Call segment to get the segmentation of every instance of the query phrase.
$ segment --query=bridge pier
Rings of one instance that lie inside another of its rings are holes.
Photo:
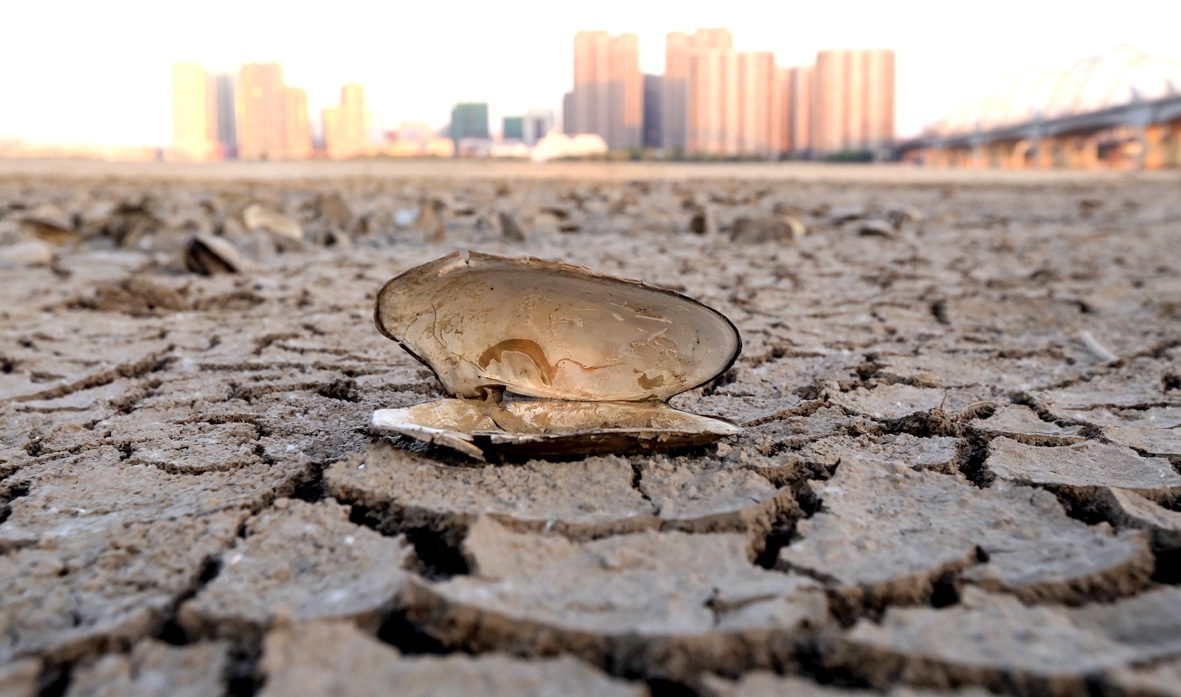
[[[1098,149],[1098,140],[1094,135],[1089,136],[1071,136],[1054,139],[1057,146],[1057,156],[1054,163],[1055,167],[1060,168],[1085,169],[1098,169],[1100,165]]]
[[[1170,166],[1177,166],[1176,155],[1176,134],[1181,128],[1181,124],[1156,124],[1145,127],[1143,138],[1144,149],[1142,166],[1146,169],[1159,169]]]
[[[1034,145],[1032,149],[1032,168],[1039,169],[1052,169],[1054,165],[1054,139],[1039,137],[1034,140]]]
[[[1028,147],[1020,141],[1012,141],[1014,142],[1003,143],[1000,152],[1000,167],[1011,169],[1023,169],[1025,166],[1025,154],[1024,147]]]
[[[1181,167],[1181,121],[1167,124],[1167,128],[1164,141],[1162,144],[1162,149],[1164,156],[1164,166],[1169,167]]]
[[[1011,155],[1013,143],[994,142],[984,146],[987,160],[986,166],[993,169],[1000,168],[1011,168]]]
[[[1017,169],[1028,169],[1032,167],[1034,158],[1033,151],[1034,145],[1031,141],[1025,140],[1021,140],[1015,144],[1011,154],[1010,161],[1012,168]]]
[[[980,140],[976,140],[971,144],[970,157],[970,167],[974,169],[982,169],[988,167],[988,163],[985,154],[984,143]]]
[[[1084,135],[1068,135],[1011,141],[983,142],[961,145],[924,148],[908,160],[933,168],[980,169],[984,168],[1003,169],[1158,169],[1168,167],[1181,167],[1181,122],[1169,124],[1152,125],[1145,128]]]

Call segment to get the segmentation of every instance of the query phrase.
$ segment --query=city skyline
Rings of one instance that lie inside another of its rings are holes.
[[[321,17],[281,11],[276,4],[203,3],[191,16],[161,5],[117,1],[99,8],[84,4],[20,5],[9,11],[9,19],[23,28],[0,48],[0,91],[6,104],[27,99],[42,106],[37,110],[10,109],[0,115],[0,137],[42,142],[167,145],[170,141],[169,80],[172,62],[193,61],[219,73],[258,59],[282,63],[287,81],[307,89],[310,114],[338,102],[340,85],[354,81],[366,86],[375,124],[387,129],[404,120],[427,121],[434,129],[443,125],[456,101],[488,101],[492,123],[540,106],[557,110],[573,69],[568,42],[576,31],[587,28],[639,35],[641,71],[654,74],[663,72],[664,34],[680,27],[726,26],[734,33],[738,51],[772,51],[781,66],[809,64],[818,50],[889,45],[897,50],[898,135],[912,135],[943,116],[956,104],[986,92],[1004,74],[1032,62],[1061,68],[1120,43],[1131,43],[1149,52],[1179,54],[1173,33],[1180,10],[1167,3],[1129,1],[1127,10],[1100,24],[1035,3],[993,3],[988,13],[973,13],[971,34],[943,5],[927,2],[892,3],[888,8],[856,2],[833,8],[800,5],[770,22],[763,3],[684,3],[677,11],[606,0],[588,15],[527,2],[507,20],[482,5],[459,3],[458,13],[473,20],[441,24],[429,9],[412,6],[389,9],[374,3],[341,2]],[[1043,36],[1030,37],[1022,27],[1055,27]],[[44,45],[69,46],[66,51],[44,52]],[[87,104],[86,118],[78,118],[78,104]]]
[[[642,74],[638,66],[638,36],[585,29],[573,35],[573,88],[563,95],[563,132],[570,136],[595,135],[606,149],[617,152],[642,147],[661,149],[669,155],[811,159],[842,153],[880,153],[894,145],[894,52],[890,49],[819,51],[812,66],[779,67],[773,52],[735,51],[733,34],[725,27],[705,27],[688,34],[677,30],[666,35],[664,74]],[[511,152],[485,144],[495,139],[531,148],[556,123],[548,109],[530,109],[525,115],[503,116],[501,131],[492,130],[487,102],[455,103],[449,123],[437,133],[421,122],[411,124],[410,133],[374,129],[363,86],[352,82],[341,87],[340,104],[322,109],[320,145],[314,145],[305,90],[284,84],[281,64],[245,64],[235,73],[213,74],[197,63],[177,63],[172,67],[173,141],[165,156],[182,162],[227,159],[305,159],[316,155],[336,159],[377,155],[410,156],[440,152],[425,142],[447,136],[453,140],[452,153],[468,156]],[[398,141],[415,140],[413,148]],[[515,157],[530,151],[511,150]]]

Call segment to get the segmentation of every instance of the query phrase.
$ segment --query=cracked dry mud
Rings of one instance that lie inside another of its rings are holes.
[[[0,695],[488,694],[573,695],[1077,695],[1178,696],[1181,674],[1181,263],[1173,252],[1181,233],[1177,177],[937,178],[905,170],[795,169],[792,182],[760,168],[394,167],[385,175],[295,166],[241,175],[166,169],[0,176],[0,251],[4,296],[0,322]],[[675,289],[721,310],[741,329],[744,353],[726,374],[671,401],[678,408],[743,424],[745,433],[712,446],[669,453],[486,465],[447,449],[370,432],[369,413],[445,397],[433,374],[372,327],[374,294],[392,275],[459,249],[555,259]],[[195,233],[231,244],[240,272],[205,276],[186,271],[180,256]]]

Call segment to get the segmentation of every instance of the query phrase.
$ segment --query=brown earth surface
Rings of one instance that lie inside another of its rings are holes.
[[[557,695],[1174,695],[1181,693],[1181,182],[1175,174],[935,172],[888,166],[409,163],[378,162],[189,166],[0,161],[0,695],[503,694]],[[447,396],[430,371],[373,328],[373,301],[382,284],[396,273],[460,249],[555,259],[678,290],[723,311],[740,329],[745,349],[728,373],[671,401],[676,407],[744,425],[745,433],[715,445],[670,453],[487,465],[450,450],[371,432],[369,414]]]

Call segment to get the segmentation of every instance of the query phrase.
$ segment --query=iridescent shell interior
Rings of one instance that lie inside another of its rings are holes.
[[[531,258],[505,258],[475,253],[456,253],[411,270],[390,281],[378,295],[375,318],[378,328],[432,368],[452,395],[475,397],[492,387],[503,387],[511,393],[549,399],[604,401],[664,400],[704,383],[726,370],[739,354],[740,340],[736,328],[719,312],[680,294],[564,264]]]

